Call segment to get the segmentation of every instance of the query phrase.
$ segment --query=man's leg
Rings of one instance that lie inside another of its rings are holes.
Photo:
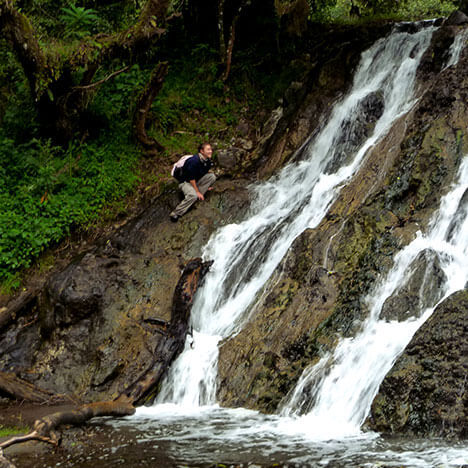
[[[184,194],[185,198],[180,202],[170,215],[171,217],[176,219],[186,213],[191,206],[197,201],[197,196],[195,190],[189,182],[185,182],[181,184],[180,183],[179,187]]]
[[[207,191],[214,183],[216,180],[216,176],[212,173],[208,173],[198,180],[197,185],[201,193],[204,195]]]

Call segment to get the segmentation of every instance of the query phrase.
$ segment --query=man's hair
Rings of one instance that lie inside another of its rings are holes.
[[[201,152],[205,147],[209,145],[210,146],[212,145],[208,142],[204,142],[200,144],[198,148],[198,152]]]

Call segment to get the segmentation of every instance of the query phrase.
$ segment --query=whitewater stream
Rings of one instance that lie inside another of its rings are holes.
[[[365,300],[370,312],[357,336],[341,340],[334,353],[326,356],[315,366],[307,369],[277,415],[268,416],[243,409],[225,409],[218,406],[216,400],[218,343],[241,330],[265,285],[297,236],[307,229],[318,225],[342,188],[357,172],[369,151],[389,130],[394,122],[412,108],[421,90],[415,89],[415,74],[422,55],[428,46],[434,27],[426,25],[413,34],[396,30],[363,53],[350,91],[334,108],[321,130],[302,147],[290,164],[270,180],[252,187],[253,203],[249,214],[243,222],[222,227],[211,239],[203,252],[204,259],[214,260],[213,266],[197,296],[192,311],[193,337],[188,338],[185,350],[173,365],[154,406],[139,408],[134,416],[111,424],[113,428],[133,435],[136,444],[117,444],[113,451],[101,457],[102,465],[206,467],[221,463],[227,466],[305,466],[362,467],[390,466],[425,467],[431,466],[450,467],[468,465],[468,448],[466,444],[436,440],[387,438],[361,430],[373,400],[384,377],[416,331],[444,298],[465,286],[468,280],[468,206],[463,206],[463,195],[468,188],[468,157],[463,158],[457,175],[426,230],[418,233],[413,241],[395,256],[392,270],[378,281],[374,289]],[[438,261],[446,277],[445,285],[429,300],[422,300],[413,317],[401,322],[381,318],[381,311],[386,299],[406,283],[414,269],[414,262],[421,254]],[[374,101],[381,106],[372,131],[357,143],[351,136],[359,133],[363,109]],[[454,44],[447,67],[456,64],[464,39]]]

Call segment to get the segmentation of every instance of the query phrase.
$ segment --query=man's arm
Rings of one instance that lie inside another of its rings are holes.
[[[190,180],[189,182],[193,187],[194,188],[196,193],[199,200],[204,200],[204,196],[203,195],[199,190],[195,180],[193,179],[194,180]]]

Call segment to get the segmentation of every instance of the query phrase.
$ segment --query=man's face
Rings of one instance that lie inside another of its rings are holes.
[[[212,156],[213,151],[211,145],[205,145],[200,152],[201,155],[206,158],[211,158]]]

